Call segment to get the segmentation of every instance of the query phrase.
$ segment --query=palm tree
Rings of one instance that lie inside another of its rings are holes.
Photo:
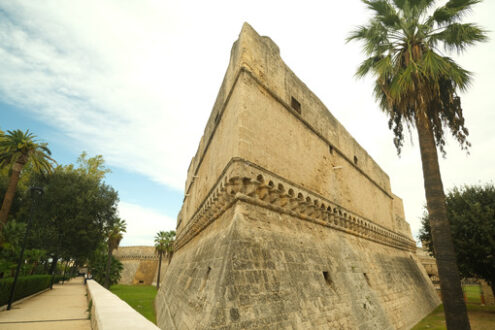
[[[159,263],[157,279],[157,291],[160,286],[160,276],[162,259],[162,255],[166,253],[169,263],[173,252],[173,245],[176,233],[173,231],[164,232],[166,231],[161,231],[156,234],[154,241],[155,241],[155,250],[159,255]]]
[[[34,135],[27,130],[23,132],[20,130],[14,130],[0,135],[0,167],[11,166],[11,174],[7,190],[5,194],[0,212],[0,231],[6,223],[8,216],[15,194],[21,171],[28,162],[32,164],[34,171],[39,173],[50,172],[56,162],[50,157],[51,153],[46,143],[37,143]]]
[[[124,235],[122,234],[126,232],[126,223],[124,219],[115,218],[115,220],[111,226],[107,230],[108,257],[107,261],[105,279],[105,287],[108,289],[110,285],[110,274],[111,268],[112,254],[113,250],[117,249]]]
[[[417,128],[423,171],[425,192],[432,231],[433,244],[438,265],[442,296],[448,329],[466,329],[470,328],[463,296],[445,204],[445,199],[438,161],[437,146],[444,155],[444,127],[448,127],[452,135],[460,144],[462,149],[467,149],[470,145],[467,140],[468,132],[464,124],[464,119],[458,90],[465,91],[470,83],[471,74],[439,51],[439,45],[448,50],[464,51],[470,45],[487,40],[485,32],[475,24],[461,24],[460,20],[479,0],[451,0],[433,10],[434,0],[362,0],[375,14],[368,25],[359,27],[352,32],[348,40],[359,40],[364,42],[364,51],[368,57],[359,67],[356,75],[361,78],[369,73],[376,77],[374,93],[382,109],[389,116],[389,127],[393,129],[395,145],[399,154],[403,143],[403,124]]]

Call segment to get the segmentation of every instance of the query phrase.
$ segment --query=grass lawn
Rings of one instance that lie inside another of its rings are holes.
[[[466,295],[468,312],[469,317],[472,330],[478,330],[495,329],[495,306],[482,306],[481,303],[480,289],[478,285],[465,285],[463,288]],[[414,327],[413,330],[427,329],[434,330],[446,329],[446,326],[443,309],[443,305],[440,305],[429,315]]]
[[[156,295],[157,291],[155,286],[133,285],[111,285],[110,291],[126,302],[137,311],[151,321],[156,324],[156,318],[154,306],[154,299]]]

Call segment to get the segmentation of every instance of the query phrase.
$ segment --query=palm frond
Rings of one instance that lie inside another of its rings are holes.
[[[384,57],[380,56],[373,56],[375,57],[366,58],[368,59],[364,60],[358,68],[355,75],[358,77],[363,77],[367,75],[374,67],[376,63],[377,62],[382,58]]]
[[[392,1],[397,8],[401,10],[403,10],[405,5],[408,0],[392,0]]]
[[[389,30],[377,20],[372,20],[368,26],[359,26],[356,30],[352,31],[346,41],[358,40],[364,43],[363,49],[367,55],[378,54],[382,53],[386,51],[394,48],[394,43],[390,39],[390,35]]]
[[[445,143],[444,130],[446,126],[464,149],[470,145],[467,141],[468,132],[465,127],[459,98],[456,93],[467,89],[471,80],[471,73],[458,65],[449,57],[440,55],[436,50],[442,45],[448,50],[462,51],[469,45],[487,40],[486,32],[474,24],[461,24],[457,22],[464,14],[468,13],[472,6],[480,2],[476,0],[450,0],[427,17],[429,10],[435,2],[434,0],[369,0],[364,2],[375,14],[367,26],[361,26],[351,33],[347,41],[356,40],[363,42],[363,49],[367,57],[357,69],[356,76],[361,77],[370,74],[375,76],[374,94],[381,108],[389,116],[389,127],[394,131],[394,143],[399,153],[403,143],[405,125],[409,128],[414,127],[416,117],[426,115],[432,126],[436,143],[441,152]]]
[[[435,10],[432,17],[436,23],[441,25],[455,22],[462,18],[466,14],[470,11],[472,6],[482,1],[478,0],[450,0],[443,6]]]
[[[56,164],[55,160],[50,157],[51,153],[46,143],[38,143],[36,140],[36,136],[27,130],[24,132],[20,130],[10,130],[0,138],[0,167],[8,166],[13,164],[18,161],[24,163],[31,161],[36,172],[49,172],[53,169],[53,165]]]
[[[394,7],[386,0],[362,0],[368,7],[370,9],[376,12],[376,18],[384,25],[388,27],[393,27],[398,25],[400,21],[400,17]]]
[[[467,23],[463,24],[457,23],[453,23],[446,26],[445,29],[440,32],[432,34],[430,38],[430,42],[434,45],[441,41],[446,49],[451,50],[456,50],[457,52],[461,52],[465,50],[468,46],[475,44],[477,42],[483,42],[488,40],[488,38],[485,31],[475,24]]]

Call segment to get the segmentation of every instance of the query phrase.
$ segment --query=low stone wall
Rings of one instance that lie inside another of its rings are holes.
[[[91,310],[91,325],[93,330],[120,329],[159,329],[158,327],[136,311],[125,302],[105,288],[93,280],[87,281],[88,295],[88,299],[91,299],[92,303]]]

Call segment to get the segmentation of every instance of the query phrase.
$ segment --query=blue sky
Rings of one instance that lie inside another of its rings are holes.
[[[50,0],[42,1],[15,0],[0,2],[0,129],[29,129],[49,145],[56,159],[63,164],[74,162],[82,150],[91,155],[102,154],[112,172],[106,180],[120,193],[119,211],[129,224],[122,245],[151,245],[156,231],[174,229],[182,200],[187,168],[195,153],[229,61],[231,48],[244,22],[249,22],[260,34],[270,36],[280,48],[282,58],[322,101],[351,134],[389,175],[393,192],[403,199],[407,220],[416,236],[425,204],[421,166],[415,133],[409,137],[401,157],[397,157],[385,116],[377,106],[372,95],[373,81],[371,77],[358,81],[353,77],[357,67],[364,58],[359,43],[344,43],[350,30],[368,20],[369,14],[360,0],[342,1],[336,9],[328,0],[300,1],[271,1],[253,0],[246,4],[224,0],[198,1]],[[493,57],[495,53],[494,33],[489,32],[490,42],[473,47],[464,54],[452,54],[455,60],[474,73],[473,83],[468,92],[461,95],[472,148],[468,157],[452,139],[447,139],[447,158],[440,161],[444,185],[447,190],[457,185],[489,182],[495,177],[495,130],[495,98],[491,97],[495,88]],[[495,1],[484,1],[464,20],[477,22],[490,32],[495,30]]]
[[[115,166],[110,166],[112,172],[107,175],[105,181],[117,190],[122,200],[149,208],[173,218],[178,214],[183,197],[183,191],[150,180],[147,176],[127,170],[127,169]],[[2,124],[1,128],[5,131],[14,129],[29,130],[35,133],[40,140],[48,143],[53,157],[58,163],[63,165],[75,162],[83,150],[77,150],[71,147],[70,142],[66,140],[61,132],[45,123],[37,120],[21,109],[14,106],[0,102],[0,113],[2,113]]]
[[[183,191],[156,182],[144,175],[116,166],[109,166],[111,173],[107,174],[105,181],[117,190],[121,200],[131,204],[140,206],[159,215],[164,215],[168,217],[163,225],[163,229],[169,230],[174,229],[175,222],[170,220],[175,219],[179,211],[183,197]],[[0,128],[5,131],[14,129],[29,130],[35,133],[40,141],[47,142],[52,153],[52,156],[58,163],[63,165],[71,163],[75,163],[78,157],[83,150],[77,150],[72,147],[71,144],[57,128],[36,119],[28,112],[13,105],[0,102],[1,124]],[[141,242],[144,244],[151,244],[148,236]],[[141,236],[135,244],[141,244],[139,241],[143,239]],[[146,219],[141,222],[146,223]],[[132,240],[129,244],[134,244]]]

